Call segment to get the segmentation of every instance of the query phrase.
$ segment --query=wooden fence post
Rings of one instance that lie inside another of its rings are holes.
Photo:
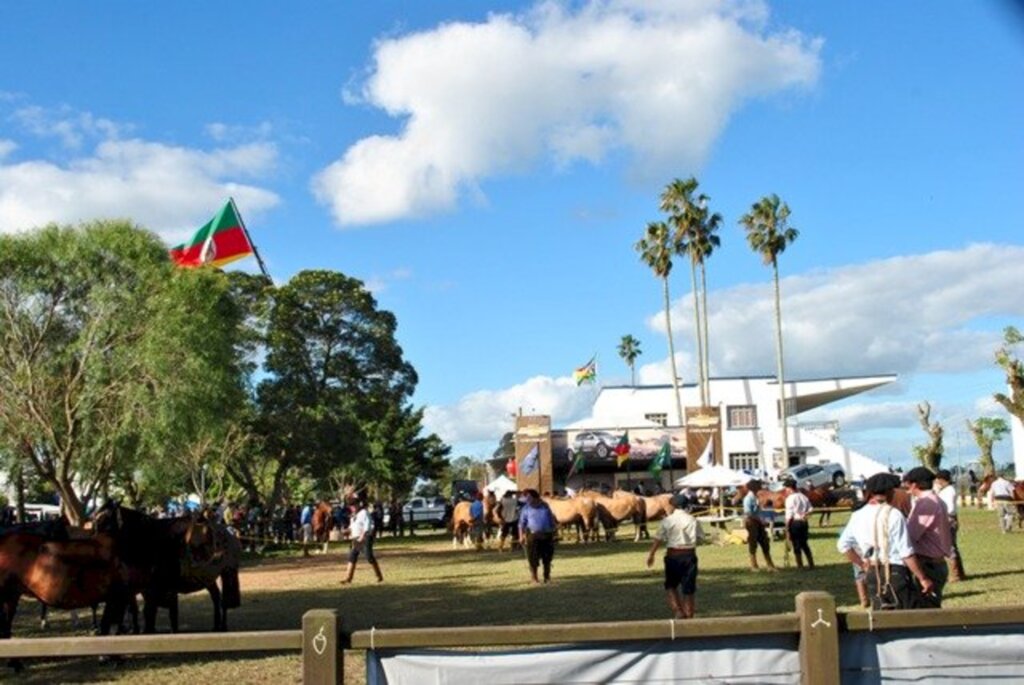
[[[801,592],[796,597],[796,611],[799,617],[800,629],[799,652],[802,685],[828,685],[840,682],[838,623],[834,596],[824,592]]]
[[[341,620],[336,610],[318,609],[307,611],[302,617],[302,635],[303,685],[337,685],[343,683],[343,653],[339,640],[341,632]]]

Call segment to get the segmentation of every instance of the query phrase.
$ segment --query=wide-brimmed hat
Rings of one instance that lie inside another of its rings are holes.
[[[886,473],[878,473],[868,478],[865,482],[865,491],[867,495],[880,494],[885,494],[899,487],[901,483],[900,478],[894,474]]]

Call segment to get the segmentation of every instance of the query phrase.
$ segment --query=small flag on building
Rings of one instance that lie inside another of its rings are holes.
[[[584,454],[581,450],[575,456],[567,476],[567,479],[572,477],[575,473],[582,473],[585,467],[585,458]]]
[[[509,476],[514,478],[517,474],[517,464],[514,456],[509,458],[506,465],[506,470]]]
[[[617,456],[617,466],[621,468],[622,466],[629,458],[631,448],[629,442],[628,431],[626,431],[620,439],[614,450],[614,451]]]
[[[539,458],[539,444],[535,444],[529,451],[523,459],[521,468],[524,475],[528,475],[537,469]]]
[[[666,441],[652,460],[650,465],[649,470],[654,477],[658,478],[662,470],[670,465],[671,461],[671,450],[669,441]]]
[[[702,453],[696,463],[698,467],[704,468],[710,466],[714,463],[714,451],[713,453],[714,439],[712,435],[709,439]]]
[[[584,383],[594,383],[596,379],[596,357],[594,357],[583,366],[576,369],[573,374],[573,378],[578,386]]]

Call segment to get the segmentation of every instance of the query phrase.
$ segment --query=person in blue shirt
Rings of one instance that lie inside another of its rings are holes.
[[[776,568],[771,557],[769,536],[762,516],[762,512],[758,497],[758,493],[762,487],[761,480],[753,479],[747,483],[747,494],[743,497],[742,505],[744,520],[744,526],[748,535],[747,541],[751,570],[758,570],[757,549],[759,545],[765,558],[766,565],[769,571],[775,571]]]
[[[525,550],[531,574],[531,582],[538,585],[538,568],[543,565],[543,583],[549,583],[555,542],[556,520],[550,508],[536,489],[526,489],[524,493],[526,501],[520,512],[519,525],[519,533],[520,543]]]
[[[478,551],[482,550],[483,546],[484,522],[485,511],[482,493],[477,492],[469,508],[470,521],[470,535],[476,549]]]
[[[313,502],[311,500],[302,508],[299,521],[302,533],[303,551],[304,556],[309,556],[307,545],[313,541],[312,519],[314,508]]]

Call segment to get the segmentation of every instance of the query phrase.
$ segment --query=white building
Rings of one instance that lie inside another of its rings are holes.
[[[887,469],[886,465],[846,447],[839,442],[838,423],[801,423],[800,415],[810,410],[896,381],[896,374],[786,381],[789,465],[782,459],[782,435],[779,417],[779,387],[774,377],[714,378],[710,380],[710,414],[717,414],[715,461],[735,469],[760,469],[771,474],[792,464],[830,462],[842,464],[849,478],[866,477]],[[673,386],[611,386],[600,389],[591,417],[567,426],[567,430],[594,428],[632,428],[648,426],[679,426]],[[700,403],[698,385],[688,384],[680,386],[681,405],[685,408],[698,407]],[[688,455],[691,469],[697,455]]]

